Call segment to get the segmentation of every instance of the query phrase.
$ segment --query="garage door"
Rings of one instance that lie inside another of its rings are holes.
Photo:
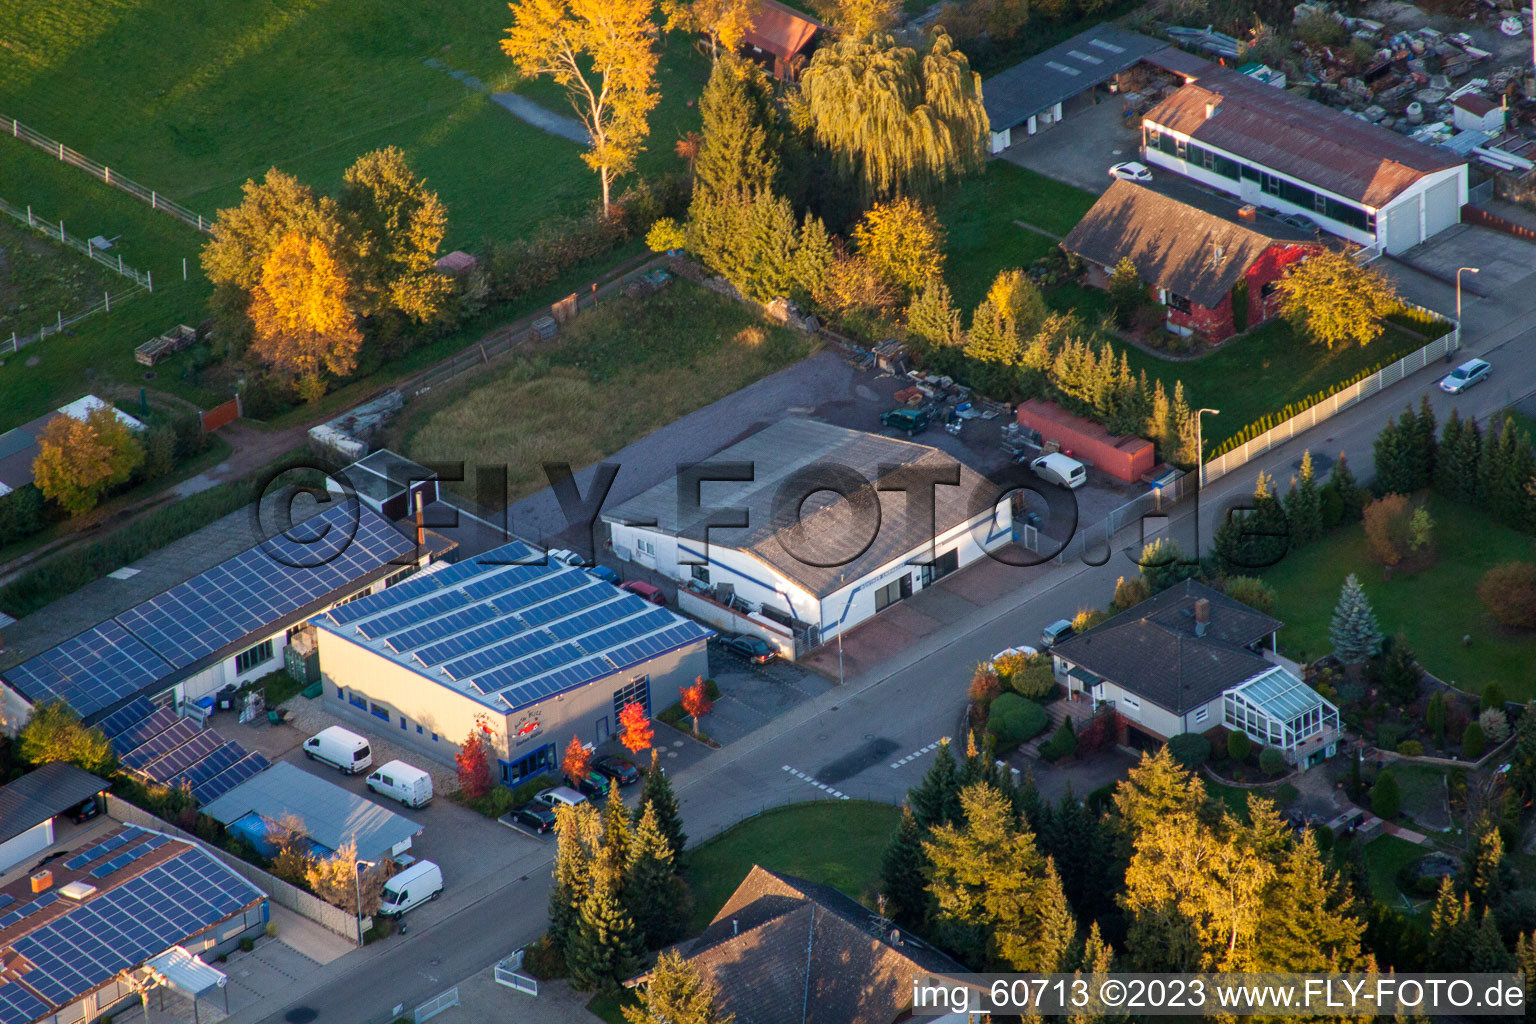
[[[1428,189],[1425,194],[1425,233],[1427,238],[1459,222],[1459,197],[1458,182],[1453,178]]]
[[[1404,251],[1416,245],[1421,241],[1419,215],[1419,203],[1416,197],[1388,211],[1387,220],[1387,251],[1395,253]]]

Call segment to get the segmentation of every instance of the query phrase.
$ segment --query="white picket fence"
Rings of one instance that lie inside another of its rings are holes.
[[[494,971],[494,980],[499,984],[534,996],[538,995],[538,983],[536,979],[521,972],[525,950],[520,949],[496,964]]]
[[[455,986],[416,1007],[413,1016],[414,1024],[420,1024],[451,1008],[459,1005],[459,988]]]
[[[1459,348],[1461,326],[1454,320],[1451,332],[1313,405],[1262,434],[1229,451],[1211,458],[1205,464],[1205,479],[1208,484],[1382,390],[1395,384]],[[1421,307],[1412,306],[1421,312],[1434,313]]]

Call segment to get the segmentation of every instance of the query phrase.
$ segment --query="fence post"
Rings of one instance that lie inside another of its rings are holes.
[[[110,292],[105,292],[104,297],[105,311],[110,313]]]
[[[58,145],[58,152],[59,158],[62,162],[64,159],[64,146],[61,141]]]
[[[152,271],[146,271],[147,286],[148,290],[153,291]]]
[[[183,279],[185,282],[188,278],[187,261],[185,257],[182,258]]]
[[[152,189],[151,197],[151,201],[152,209],[157,209],[157,197],[156,193]]]
[[[104,166],[103,170],[104,178],[104,182],[110,184],[110,168]]]

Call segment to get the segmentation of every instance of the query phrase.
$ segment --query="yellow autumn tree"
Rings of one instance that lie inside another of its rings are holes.
[[[892,201],[876,203],[853,229],[852,238],[859,253],[893,284],[912,294],[919,290],[930,280],[943,278],[945,232],[932,208],[906,196]]]
[[[332,247],[323,240],[290,233],[284,236],[263,263],[261,278],[253,292],[250,314],[254,329],[251,354],[273,369],[296,377],[301,395],[308,401],[316,401],[326,392],[326,373],[341,377],[355,370],[357,353],[363,341],[350,302],[349,278]]]
[[[582,159],[600,176],[604,214],[610,213],[612,182],[632,170],[648,133],[648,114],[660,100],[654,81],[658,61],[652,38],[654,0],[524,0],[510,5],[515,21],[500,45],[524,76],[548,76],[564,89],[570,104],[589,134],[590,144]]]
[[[58,414],[46,424],[38,439],[39,453],[33,461],[33,480],[44,496],[75,515],[92,510],[108,490],[126,482],[145,459],[145,449],[131,428],[120,419],[111,407],[101,404],[81,420],[65,414]]]
[[[712,63],[717,61],[721,48],[729,55],[737,52],[747,31],[752,27],[759,10],[758,0],[662,0],[661,9],[666,19],[665,28],[669,31],[680,31],[705,34],[708,39]]]

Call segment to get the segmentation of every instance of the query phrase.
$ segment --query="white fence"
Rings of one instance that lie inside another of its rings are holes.
[[[519,949],[496,965],[494,969],[494,979],[499,984],[534,996],[538,995],[538,984],[536,979],[521,972],[525,950]]]
[[[1065,564],[1068,559],[1080,558],[1089,564],[1103,564],[1095,560],[1098,547],[1103,546],[1106,560],[1111,550],[1114,539],[1121,530],[1151,514],[1163,513],[1187,494],[1194,491],[1194,479],[1192,474],[1180,474],[1168,484],[1153,488],[1111,511],[1104,519],[1092,524],[1079,523],[1073,536],[1052,559],[1058,564]],[[1036,538],[1036,545],[1048,548],[1055,542],[1051,537]]]
[[[58,159],[84,170],[105,183],[128,193],[162,211],[204,232],[211,232],[211,222],[195,212],[113,171],[108,167],[21,123],[17,119],[0,117],[0,132],[8,127],[12,137],[41,149]]]
[[[41,325],[39,331],[26,335],[20,335],[13,331],[9,338],[0,338],[0,357],[16,353],[21,348],[64,330],[98,312],[109,311],[114,303],[120,303],[140,293],[134,290],[114,295],[103,292],[103,298],[84,309],[78,310],[67,317],[60,313],[56,314],[55,323]]]
[[[96,247],[89,239],[82,239],[67,233],[62,221],[57,224],[37,218],[29,205],[24,208],[15,206],[0,198],[0,209],[22,223],[82,252],[91,259],[147,289],[153,291],[152,273],[139,271],[125,264],[120,256],[112,257]]]
[[[1223,454],[1213,457],[1205,463],[1205,479],[1208,484],[1346,409],[1415,373],[1460,347],[1460,324],[1454,322],[1449,333],[1361,380],[1320,401],[1262,434]]]
[[[454,986],[417,1007],[414,1012],[413,1019],[416,1024],[421,1024],[452,1007],[459,1005],[459,996],[458,987]]]

